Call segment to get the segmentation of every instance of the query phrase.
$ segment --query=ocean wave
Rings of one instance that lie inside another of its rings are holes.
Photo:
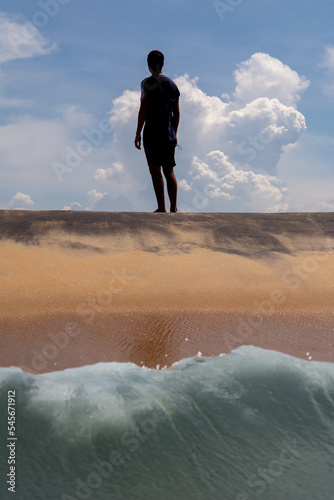
[[[104,363],[34,376],[14,367],[0,369],[1,435],[6,442],[7,424],[5,412],[9,389],[16,393],[17,457],[17,481],[16,496],[17,500],[90,499],[142,500],[153,499],[199,500],[300,499],[318,500],[331,498],[334,490],[333,468],[334,434],[334,365],[330,363],[311,362],[251,346],[244,346],[224,356],[213,358],[194,357],[182,360],[168,370],[152,370],[129,363]],[[1,459],[2,480],[8,469],[8,451],[2,447]],[[1,484],[1,499],[13,498],[3,480]]]

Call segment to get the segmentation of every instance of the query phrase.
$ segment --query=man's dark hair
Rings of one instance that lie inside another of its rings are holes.
[[[162,68],[164,64],[164,57],[163,53],[157,50],[153,50],[148,54],[147,61],[148,65],[154,72],[159,73],[160,73]]]

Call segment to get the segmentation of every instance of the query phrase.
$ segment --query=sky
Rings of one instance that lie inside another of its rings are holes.
[[[144,151],[135,149],[134,142],[140,99],[140,82],[149,75],[146,60],[150,50],[158,49],[166,55],[163,73],[174,80],[180,91],[181,119],[179,129],[175,172],[178,183],[178,209],[182,212],[267,212],[334,211],[334,179],[333,162],[334,140],[334,2],[327,0],[170,0],[166,2],[155,0],[128,1],[100,0],[1,0],[0,12],[0,209],[61,210],[155,211],[156,202]]]

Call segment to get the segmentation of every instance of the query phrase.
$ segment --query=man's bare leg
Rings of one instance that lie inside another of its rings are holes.
[[[177,208],[176,204],[177,198],[177,183],[173,168],[165,168],[164,166],[163,170],[167,183],[167,188],[168,194],[170,201],[170,212],[177,212]]]
[[[164,191],[164,183],[163,178],[161,172],[161,167],[159,166],[150,165],[149,168],[152,179],[154,189],[158,205],[158,209],[154,212],[166,212],[165,204]]]

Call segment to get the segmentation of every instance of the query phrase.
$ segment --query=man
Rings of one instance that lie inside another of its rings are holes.
[[[169,78],[162,74],[162,70],[164,63],[164,56],[160,51],[154,50],[148,54],[147,62],[149,70],[152,76],[145,79],[141,82],[141,103],[138,115],[138,122],[135,140],[135,147],[141,150],[141,133],[144,123],[143,143],[146,157],[149,168],[158,205],[156,212],[166,212],[164,192],[164,183],[161,171],[161,166],[166,179],[168,195],[170,200],[170,212],[177,212],[177,183],[173,169],[175,165],[175,148],[177,144],[177,132],[180,118],[179,105],[179,97],[180,93],[175,83]]]

